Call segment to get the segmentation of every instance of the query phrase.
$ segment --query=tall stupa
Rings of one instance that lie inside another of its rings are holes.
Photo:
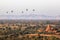
[[[44,31],[49,32],[51,31],[51,27],[48,23],[46,30]]]

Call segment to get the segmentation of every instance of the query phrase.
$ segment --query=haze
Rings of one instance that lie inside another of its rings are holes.
[[[21,15],[22,15],[21,11],[24,11],[23,15],[25,15],[33,13],[33,14],[42,15],[55,16],[60,15],[60,0],[0,0],[0,15],[18,15],[20,14]],[[9,11],[13,10],[15,12],[12,13]],[[32,12],[32,9],[35,9],[35,12]],[[3,16],[1,16],[0,19],[5,17],[3,17]],[[28,9],[28,12],[26,12],[26,9]],[[6,13],[8,10],[9,14]],[[32,20],[34,17],[31,17]],[[6,17],[5,18],[9,19]],[[23,19],[25,19],[24,17]],[[27,13],[28,14],[26,14],[26,13]],[[42,19],[43,19],[43,18],[42,17]],[[58,19],[59,19],[59,18],[58,17]],[[18,13],[18,14],[17,14],[17,13]]]

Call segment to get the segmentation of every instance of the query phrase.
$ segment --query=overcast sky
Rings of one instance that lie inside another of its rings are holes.
[[[21,11],[24,11],[23,15],[31,14],[34,13],[32,14],[42,15],[55,16],[60,15],[60,0],[0,0],[0,15],[17,15],[22,15]],[[9,11],[14,10],[14,12],[12,13]],[[29,9],[27,13],[26,10],[26,9]],[[35,11],[34,12],[31,10],[35,9]],[[3,17],[2,17],[0,16],[0,18],[5,18]],[[8,10],[8,14],[6,13]],[[30,17],[33,18],[35,17]]]

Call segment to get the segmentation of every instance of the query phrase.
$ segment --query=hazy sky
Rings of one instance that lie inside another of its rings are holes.
[[[0,0],[0,15],[22,15],[21,11],[24,11],[23,15],[32,14],[33,13],[34,14],[41,15],[45,14],[43,15],[55,16],[60,15],[60,0]],[[14,12],[12,13],[9,11],[14,10]],[[32,9],[35,9],[35,12],[32,11]],[[29,9],[27,13],[26,10],[26,9]],[[8,14],[6,13],[8,10]],[[0,16],[0,18],[4,18],[2,17]],[[35,17],[30,17],[33,18]]]

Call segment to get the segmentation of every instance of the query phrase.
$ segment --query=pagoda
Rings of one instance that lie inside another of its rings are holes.
[[[48,23],[46,30],[44,31],[48,32],[51,32],[51,27]]]

